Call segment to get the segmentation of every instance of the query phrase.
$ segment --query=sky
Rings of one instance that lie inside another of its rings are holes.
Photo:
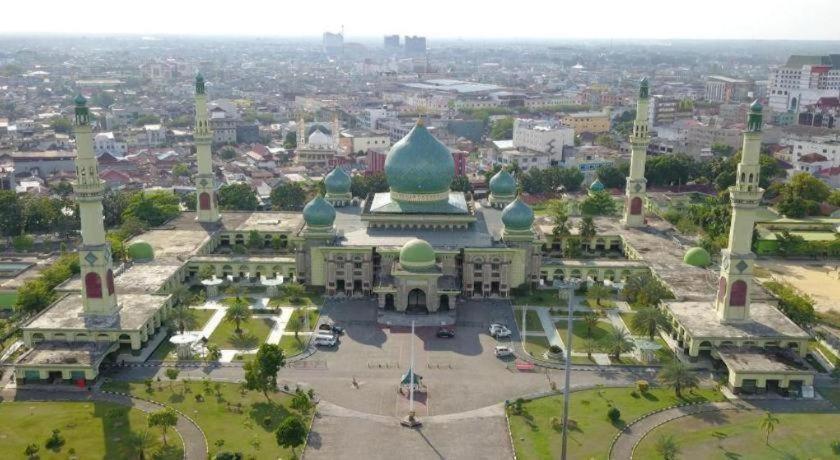
[[[752,39],[839,40],[840,0],[527,0],[523,1],[503,0],[320,0],[316,1],[284,0],[71,0],[4,1],[2,34],[21,34],[44,33],[82,35],[117,34],[156,35],[210,35],[276,37],[316,37],[327,31],[338,31],[344,26],[346,42],[390,34],[423,35],[430,38],[497,39],[524,38],[573,39]]]

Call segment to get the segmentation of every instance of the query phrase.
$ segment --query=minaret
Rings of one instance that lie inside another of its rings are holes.
[[[340,134],[340,130],[341,126],[340,124],[338,111],[337,109],[334,115],[332,126],[333,136],[333,146],[336,151],[339,151]]]
[[[629,176],[626,181],[626,198],[622,222],[625,227],[639,227],[645,225],[644,210],[644,205],[646,190],[645,168],[646,152],[649,142],[648,120],[649,116],[649,87],[647,78],[643,78],[640,83],[639,94],[637,102],[633,132],[630,137],[631,149],[631,158]]]
[[[722,256],[721,269],[715,307],[719,319],[723,322],[747,321],[750,316],[750,294],[755,256],[751,250],[752,237],[756,214],[763,192],[759,185],[762,106],[756,101],[751,105],[747,119],[747,128],[743,133],[742,156],[737,168],[736,184],[729,189],[732,211],[728,247],[721,251]]]
[[[115,291],[111,249],[105,235],[103,209],[103,182],[99,176],[98,165],[94,152],[89,110],[86,106],[86,100],[80,95],[75,98],[75,135],[77,154],[75,162],[77,175],[74,189],[80,215],[82,243],[79,250],[83,305],[85,314],[92,315],[111,315],[118,310],[117,300]]]
[[[196,76],[195,85],[195,101],[196,109],[194,139],[196,143],[198,171],[195,177],[197,204],[196,209],[197,213],[196,220],[203,223],[214,223],[219,221],[220,217],[216,196],[215,179],[212,169],[211,149],[212,139],[212,133],[208,117],[204,78],[200,73]]]
[[[299,115],[297,130],[297,144],[296,148],[301,149],[305,147],[307,143],[306,134],[305,121],[302,111]]]

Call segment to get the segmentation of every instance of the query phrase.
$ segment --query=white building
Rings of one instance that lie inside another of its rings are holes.
[[[107,153],[113,156],[118,157],[124,156],[127,152],[127,144],[116,140],[113,132],[103,132],[101,133],[97,133],[94,138],[94,151],[97,156]]]
[[[790,162],[793,166],[791,173],[798,172],[807,172],[814,174],[821,170],[840,167],[840,140],[837,136],[822,137],[806,139],[788,138],[782,139],[781,144],[791,146]]]
[[[144,130],[143,141],[145,146],[154,147],[164,145],[166,142],[166,131],[162,124],[151,124],[149,125],[144,125],[143,132]]]
[[[520,150],[531,150],[550,155],[548,156],[562,155],[563,147],[574,145],[574,129],[567,126],[561,125],[555,121],[547,121],[518,118],[514,120],[513,135],[513,146]]]
[[[784,112],[788,110],[798,111],[799,107],[816,103],[822,97],[840,97],[840,53],[826,56],[814,56],[792,55],[784,66],[771,73],[768,86],[769,105],[772,110],[778,112]]]

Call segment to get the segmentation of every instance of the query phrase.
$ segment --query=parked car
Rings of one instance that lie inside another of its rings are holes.
[[[342,335],[344,332],[344,328],[333,324],[327,323],[323,323],[318,326],[319,331],[328,331],[333,333],[337,335]]]
[[[500,358],[504,357],[513,356],[513,351],[510,347],[503,345],[499,345],[495,347],[494,353],[496,357]]]
[[[512,334],[511,330],[504,325],[499,323],[494,323],[489,326],[489,334],[494,337],[498,339],[499,338],[506,338],[511,336]]]
[[[440,338],[453,338],[455,335],[455,331],[449,328],[441,327],[436,331],[436,336]]]
[[[321,346],[332,347],[338,345],[338,340],[336,336],[330,333],[320,333],[315,336],[313,343],[317,346]]]

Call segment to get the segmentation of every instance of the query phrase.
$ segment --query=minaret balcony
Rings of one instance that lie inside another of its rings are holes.
[[[759,205],[764,192],[763,188],[750,186],[748,187],[743,185],[739,186],[736,185],[729,188],[730,196],[733,204]]]

